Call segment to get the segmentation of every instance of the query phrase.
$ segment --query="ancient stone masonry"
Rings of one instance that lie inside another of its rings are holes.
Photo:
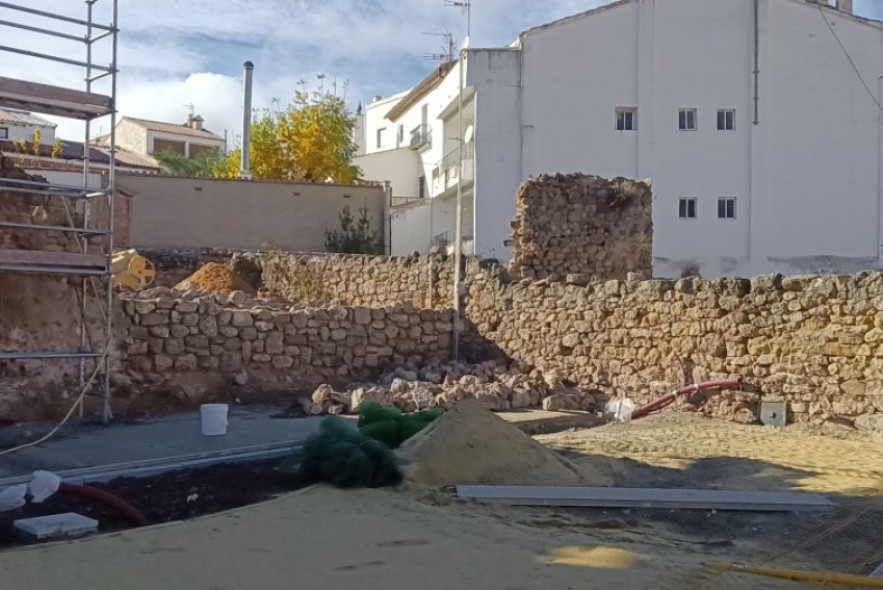
[[[517,284],[475,280],[471,283],[467,314],[477,335],[528,368],[556,369],[583,387],[606,391],[610,396],[625,395],[644,403],[682,383],[684,372],[693,382],[738,374],[746,380],[746,391],[712,397],[705,407],[710,412],[748,418],[756,400],[787,400],[795,421],[851,418],[883,410],[883,274],[874,273],[835,277],[799,277],[763,276],[750,280],[739,279],[624,282],[617,280],[579,285],[524,281]]]
[[[516,216],[513,226],[513,257],[509,266],[510,273],[517,278],[564,280],[568,274],[600,279],[625,279],[630,271],[651,277],[652,265],[652,194],[648,183],[621,178],[610,179],[576,174],[551,176],[545,175],[529,179],[520,186],[516,198]]]
[[[194,373],[229,377],[215,381],[219,387],[229,387],[231,375],[244,372],[259,380],[313,384],[368,377],[388,366],[443,360],[450,358],[452,312],[421,310],[410,304],[395,304],[377,308],[333,306],[321,308],[250,300],[242,292],[220,295],[182,294],[158,287],[124,299],[123,306],[129,325],[123,341],[125,365],[135,390],[142,383],[176,382],[181,374]],[[210,396],[216,393],[204,388],[190,397]]]
[[[451,307],[453,279],[453,259],[444,255],[401,257],[290,254],[267,252],[245,258],[257,262],[262,268],[263,287],[291,301],[332,301],[352,305],[376,306],[397,302],[408,301],[419,307]]]

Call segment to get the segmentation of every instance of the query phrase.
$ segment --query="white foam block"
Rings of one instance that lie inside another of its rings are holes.
[[[56,538],[65,538],[78,537],[95,533],[98,529],[98,521],[94,519],[75,513],[63,513],[54,515],[14,520],[13,526],[19,533],[31,539],[38,540],[44,540]]]

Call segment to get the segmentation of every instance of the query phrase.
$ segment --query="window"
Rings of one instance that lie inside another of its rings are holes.
[[[397,146],[401,145],[404,139],[404,127],[403,123],[398,125],[397,136]]]
[[[418,197],[422,199],[426,197],[426,178],[424,174],[419,177],[418,192]]]
[[[679,219],[697,219],[697,198],[679,198]]]
[[[736,199],[732,197],[723,197],[718,199],[718,219],[736,219]]]
[[[723,131],[735,131],[735,110],[731,109],[723,109],[717,111],[717,129]]]
[[[0,127],[0,139],[8,139],[8,128],[4,127]]]
[[[378,149],[383,147],[384,143],[384,137],[386,128],[379,128],[376,132],[376,146]]]
[[[697,121],[697,109],[679,109],[679,130],[688,131],[693,131],[697,129],[696,121]]]
[[[621,131],[632,131],[637,129],[637,110],[634,108],[616,108],[616,130]]]

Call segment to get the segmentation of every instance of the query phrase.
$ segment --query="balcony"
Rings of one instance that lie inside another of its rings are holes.
[[[434,185],[436,194],[456,186],[461,177],[460,166],[460,150],[459,147],[449,151],[438,164],[437,167],[439,174]],[[468,142],[463,147],[463,163],[462,178],[463,182],[469,182],[474,180],[473,169],[472,162],[474,158],[474,142]]]
[[[418,150],[425,147],[431,147],[432,141],[432,128],[427,124],[421,124],[411,130],[410,137],[410,142],[409,146],[411,149]]]

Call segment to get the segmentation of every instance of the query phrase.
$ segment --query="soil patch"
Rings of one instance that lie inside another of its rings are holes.
[[[517,428],[491,413],[477,400],[465,400],[402,445],[400,456],[409,463],[408,480],[418,485],[443,486],[462,484],[497,485],[608,485],[612,482],[600,464],[596,466],[585,464],[577,466],[537,442]]]
[[[231,509],[271,499],[281,493],[301,488],[306,485],[290,476],[281,474],[276,470],[279,459],[249,462],[217,464],[197,469],[178,470],[144,478],[122,477],[103,483],[89,484],[95,487],[116,494],[140,510],[151,524],[156,524],[186,519]],[[12,520],[68,512],[76,512],[98,520],[100,534],[131,528],[130,523],[113,510],[98,504],[76,498],[56,495],[41,504],[29,504],[19,510],[0,513],[0,548],[24,545],[12,527]]]
[[[236,291],[242,291],[252,296],[256,295],[256,290],[251,284],[238,274],[234,272],[225,264],[211,262],[206,264],[194,273],[174,287],[175,290],[184,291],[192,289],[225,293]]]

